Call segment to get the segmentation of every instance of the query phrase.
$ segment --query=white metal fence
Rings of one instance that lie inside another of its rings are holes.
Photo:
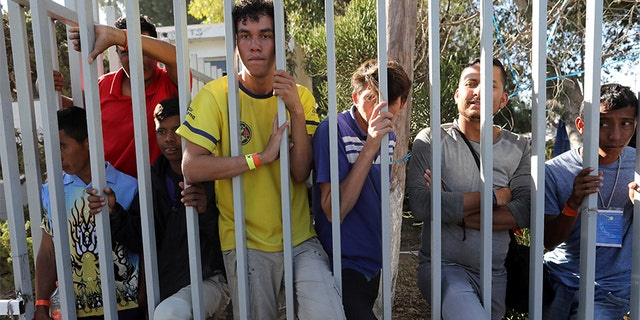
[[[69,25],[80,26],[83,45],[93,43],[92,27],[96,10],[92,2],[67,0],[64,6],[49,0],[8,0],[23,147],[29,216],[33,226],[38,226],[40,221],[40,184],[35,124],[24,10],[31,9],[40,97],[43,127],[52,209],[64,213],[58,134],[55,119],[59,101],[53,85],[52,70],[56,69],[58,60],[51,19],[57,19]],[[545,136],[546,1],[533,1],[533,19],[532,170],[530,318],[541,319]],[[3,81],[0,87],[2,130],[0,157],[5,185],[12,186],[4,188],[11,236],[11,248],[17,300],[0,302],[0,314],[20,314],[21,319],[31,319],[35,309],[23,216],[23,206],[13,128],[11,101],[8,81]],[[144,259],[152,262],[155,256],[154,231],[151,210],[149,159],[146,143],[146,125],[140,34],[138,1],[128,0],[126,4],[135,128],[135,136],[141,207],[143,214]],[[180,67],[179,82],[180,105],[184,107],[201,87],[199,78],[203,83],[219,75],[200,71],[200,60],[188,54],[185,1],[175,1],[174,5],[177,55]],[[602,0],[587,2],[587,37],[585,99],[587,105],[599,104],[602,21]],[[593,319],[595,252],[595,217],[583,214],[580,312],[579,319]],[[73,97],[81,101],[83,87],[86,106],[99,106],[97,82],[99,71],[96,63],[87,64],[87,49],[80,53],[70,52]],[[245,319],[248,315],[246,250],[243,220],[242,178],[233,178],[239,289],[240,318]],[[429,10],[431,107],[434,140],[439,141],[440,127],[439,10]],[[492,172],[483,170],[483,175],[488,183],[483,183],[482,232],[483,237],[481,269],[482,301],[491,301],[491,219],[490,208]],[[55,237],[57,269],[65,319],[76,319],[69,262],[69,247],[67,237]],[[102,134],[99,107],[88,107],[93,185],[99,191],[106,183],[103,163]],[[283,183],[282,197],[285,252],[285,288],[288,319],[294,319],[293,284],[289,197],[288,183]],[[384,319],[391,319],[391,249],[389,197],[383,195],[383,271],[382,280]],[[333,17],[333,4],[330,0],[326,5],[330,129],[336,127],[335,52]],[[485,77],[492,72],[491,59],[493,33],[492,20],[492,0],[482,0],[481,5],[481,69]],[[113,284],[114,273],[107,255],[100,255],[101,272],[105,318],[117,319]],[[192,237],[189,242],[193,288],[194,319],[203,319],[200,260],[196,238]],[[441,241],[433,241],[432,318],[440,318],[440,283]],[[158,273],[154,263],[146,263],[145,267],[150,315],[159,302]],[[632,299],[632,318],[640,320],[640,253],[633,256]],[[433,237],[440,240],[440,170],[433,170]],[[386,61],[386,1],[380,0],[378,4],[378,48],[380,61]],[[585,131],[585,166],[597,167],[597,151],[598,127]],[[97,223],[102,252],[111,252],[111,245],[107,215],[100,215]],[[481,136],[482,168],[492,168],[492,159],[490,134]],[[276,1],[276,38],[281,44],[284,38],[283,1]],[[282,181],[288,181],[288,146],[285,138],[280,149]],[[0,78],[8,79],[5,39],[0,42]],[[234,70],[234,38],[226,36],[227,70]],[[235,77],[229,77],[229,104],[233,110],[237,103],[238,84]],[[233,29],[230,10],[233,0],[224,0],[226,34],[231,34]],[[340,246],[334,246],[334,264],[336,282],[341,283]],[[491,109],[483,107],[482,132],[491,132]],[[332,190],[338,190],[337,155],[332,153]],[[491,105],[491,87],[482,82],[482,106]],[[239,132],[239,113],[230,111],[231,132]],[[53,224],[55,234],[67,234],[67,225],[62,218]],[[597,123],[598,108],[587,108],[586,123]],[[189,209],[187,216],[189,230],[197,230],[196,213]],[[380,65],[381,91],[386,92],[386,64]],[[440,167],[440,149],[438,144],[433,144],[434,168]],[[39,227],[32,228],[34,252],[38,250],[40,239]],[[333,214],[339,214],[339,192],[332,194]],[[382,176],[388,176],[389,159],[382,157]],[[284,52],[277,51],[277,67],[284,69]],[[339,243],[339,224],[333,223],[334,243]],[[239,141],[232,141],[232,155],[240,155]],[[330,143],[332,151],[336,150],[337,133],[332,131]],[[284,104],[279,103],[279,121],[286,119]],[[190,92],[189,67],[193,67],[194,85]],[[429,8],[439,8],[438,0],[429,0]],[[596,207],[596,197],[589,197],[588,207]],[[389,181],[383,180],[382,190],[389,190]],[[640,207],[636,206],[634,214],[638,222]],[[640,224],[636,223],[633,232],[640,234]],[[485,309],[489,315],[491,307],[488,303]]]

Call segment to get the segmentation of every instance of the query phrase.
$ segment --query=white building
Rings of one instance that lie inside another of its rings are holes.
[[[187,27],[189,50],[191,62],[191,67],[198,70],[204,70],[207,68],[213,68],[216,70],[221,70],[221,74],[226,74],[225,55],[225,32],[223,23],[211,24],[191,25]],[[157,28],[158,38],[169,42],[175,45],[176,39],[176,32],[173,26]]]

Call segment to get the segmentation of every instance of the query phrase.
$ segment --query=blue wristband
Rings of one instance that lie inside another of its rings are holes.
[[[497,198],[495,192],[496,191],[492,191],[493,206],[496,207],[497,205]]]

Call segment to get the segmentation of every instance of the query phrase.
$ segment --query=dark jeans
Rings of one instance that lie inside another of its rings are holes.
[[[346,318],[352,320],[365,320],[369,319],[373,320],[377,319],[372,310],[376,299],[378,295],[380,279],[380,272],[373,279],[369,280],[362,274],[352,269],[342,269],[342,291],[343,295],[342,300]]]
[[[118,312],[118,319],[121,320],[142,320],[146,319],[145,314],[145,310],[144,310],[140,308],[135,308],[131,309],[119,311]],[[89,317],[84,317],[78,319],[87,320],[103,320],[105,316],[91,316]]]

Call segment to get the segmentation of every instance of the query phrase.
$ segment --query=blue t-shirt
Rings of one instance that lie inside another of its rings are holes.
[[[355,270],[370,279],[374,277],[380,272],[382,265],[381,208],[380,153],[378,153],[365,181],[356,204],[343,221],[341,227],[342,268]],[[313,202],[315,226],[319,239],[329,256],[333,255],[332,234],[331,225],[322,209],[320,202],[321,191],[319,187],[320,183],[330,182],[329,122],[326,118],[318,127],[313,138],[313,146],[315,169],[314,173]],[[368,134],[360,128],[354,116],[355,106],[351,110],[340,113],[337,118],[338,128],[338,155],[339,177],[340,181],[346,178],[356,161],[363,147]],[[389,138],[389,157],[393,156],[395,145],[395,133],[390,133]]]
[[[600,189],[601,194],[597,200],[598,209],[602,209],[609,202],[614,184],[616,185],[610,207],[623,209],[622,226],[622,248],[601,246],[596,247],[595,286],[603,290],[616,292],[618,297],[630,298],[632,231],[632,222],[633,206],[628,196],[628,183],[634,180],[635,160],[635,149],[627,146],[622,153],[619,160],[612,163],[598,166],[598,170],[603,172],[603,185]],[[582,155],[575,149],[566,152],[557,157],[546,162],[545,179],[545,214],[554,216],[560,214],[572,191],[575,177],[583,168]],[[558,280],[568,287],[578,289],[580,272],[580,242],[581,220],[579,217],[571,233],[567,239],[553,250],[545,254],[544,260],[550,271]],[[619,164],[620,170],[617,184],[615,182]]]
[[[103,315],[103,307],[99,273],[99,254],[98,250],[95,217],[89,213],[87,188],[91,187],[91,183],[86,184],[77,176],[63,173],[63,179],[68,225],[72,272],[78,317],[95,316]],[[139,255],[128,251],[122,244],[114,243],[112,249],[113,262],[116,280],[115,285],[119,311],[137,307],[139,264]],[[119,171],[107,162],[106,167],[106,174],[107,186],[115,192],[117,201],[125,210],[129,209],[138,189],[136,179]],[[44,184],[42,188],[42,199],[44,214],[42,229],[53,237],[52,221],[53,217],[50,205],[50,197],[48,184]]]

